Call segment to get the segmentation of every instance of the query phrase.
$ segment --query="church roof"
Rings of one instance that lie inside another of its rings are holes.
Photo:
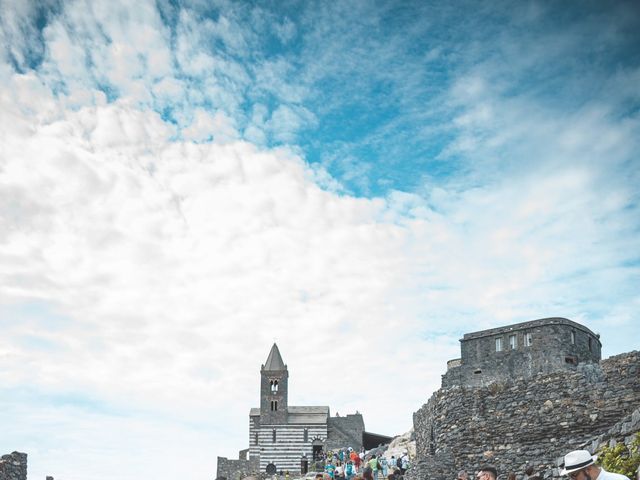
[[[288,415],[287,424],[327,424],[330,413],[328,406],[290,406],[287,409]],[[260,416],[260,408],[250,408],[250,417]]]
[[[325,415],[329,413],[329,406],[288,406],[288,413],[293,414],[325,414]]]
[[[288,412],[288,424],[318,424],[322,425],[327,424],[329,415],[329,406],[289,406],[287,410]]]
[[[278,348],[276,344],[274,343],[269,354],[266,362],[264,366],[264,370],[271,371],[276,371],[285,370],[286,368]]]

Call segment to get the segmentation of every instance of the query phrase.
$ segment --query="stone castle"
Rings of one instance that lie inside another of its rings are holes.
[[[322,452],[350,446],[358,451],[361,447],[370,448],[392,440],[388,437],[366,432],[362,415],[358,413],[342,416],[331,417],[329,406],[291,406],[288,402],[288,369],[275,343],[260,370],[260,407],[250,409],[249,417],[249,448],[239,452],[239,460],[217,457],[217,478],[235,480],[250,475],[288,471],[292,473],[305,473],[311,462],[318,458]]]
[[[414,433],[417,457],[409,479],[451,479],[459,469],[475,472],[480,466],[490,464],[496,466],[503,479],[509,471],[520,475],[531,465],[537,474],[546,479],[559,477],[559,466],[565,453],[578,447],[594,451],[607,442],[630,442],[636,432],[640,431],[640,352],[636,351],[601,360],[601,344],[599,336],[584,326],[564,318],[546,318],[498,328],[465,334],[461,340],[461,358],[449,361],[442,379],[442,386],[414,416]]]

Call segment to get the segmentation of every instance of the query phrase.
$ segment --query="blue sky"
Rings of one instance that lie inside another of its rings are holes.
[[[459,355],[459,338],[466,332],[552,315],[570,318],[601,334],[605,357],[637,348],[640,266],[639,163],[640,123],[640,14],[637,2],[458,2],[449,5],[432,2],[22,2],[0,2],[0,310],[3,340],[0,344],[0,420],[6,433],[0,437],[0,452],[29,452],[30,475],[60,478],[175,478],[189,458],[194,480],[215,474],[215,456],[234,456],[247,445],[247,412],[257,401],[259,368],[275,339],[291,372],[291,404],[326,404],[339,413],[362,412],[369,431],[400,434],[411,428],[411,416],[438,386],[447,360]],[[318,392],[316,379],[329,376],[331,388]],[[370,392],[383,378],[386,388]],[[114,473],[113,464],[131,467]]]

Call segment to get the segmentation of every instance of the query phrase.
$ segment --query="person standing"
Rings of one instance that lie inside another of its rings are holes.
[[[595,463],[597,456],[593,456],[586,450],[575,450],[566,454],[564,458],[564,466],[560,474],[568,476],[572,480],[630,480],[624,475],[607,471],[603,468]]]
[[[396,467],[397,469],[396,459],[394,455],[393,454],[388,462],[391,472],[389,473],[395,473]]]
[[[496,480],[498,476],[497,471],[494,467],[490,466],[485,466],[481,468],[476,476],[477,480]]]
[[[335,471],[335,467],[330,461],[326,463],[325,469],[325,473],[327,473],[330,477],[333,480],[334,478]]]
[[[360,473],[361,459],[359,455],[357,453],[355,456],[354,463],[356,468],[356,472],[359,474]]]
[[[388,463],[385,457],[381,456],[380,455],[379,461],[380,467],[381,465],[383,479],[387,479],[388,473]]]
[[[378,480],[378,460],[375,454],[374,453],[368,463],[368,465],[371,467],[373,479]]]
[[[529,480],[529,478],[533,476],[534,471],[534,467],[531,465],[529,465],[525,470],[524,477],[523,475],[523,480]]]
[[[404,473],[405,474],[409,467],[409,461],[408,452],[407,454],[406,450],[401,458],[401,472],[404,477]]]
[[[354,465],[352,461],[348,460],[345,466],[345,474],[346,480],[351,480],[355,475],[356,474]]]

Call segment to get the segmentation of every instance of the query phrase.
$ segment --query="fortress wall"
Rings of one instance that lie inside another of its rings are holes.
[[[358,413],[340,417],[330,417],[328,420],[328,427],[327,450],[332,450],[344,447],[351,447],[358,451],[362,446],[362,440],[364,429],[364,422],[361,414]]]
[[[223,478],[227,480],[239,480],[259,471],[259,466],[256,459],[245,460],[243,459],[230,459],[218,456],[217,459],[217,479],[219,480]]]
[[[539,474],[547,478],[558,476],[557,462],[568,451],[583,446],[604,433],[640,406],[640,352],[635,351],[607,359],[600,363],[578,365],[576,369],[493,383],[483,387],[467,387],[455,386],[438,390],[421,409],[414,414],[414,424],[417,453],[417,463],[411,478],[450,480],[457,470],[464,468],[475,472],[482,464],[494,464],[500,473],[512,471],[522,474],[527,465],[533,465]]]
[[[10,454],[3,455],[0,459],[0,480],[27,480],[27,454],[14,451]]]

